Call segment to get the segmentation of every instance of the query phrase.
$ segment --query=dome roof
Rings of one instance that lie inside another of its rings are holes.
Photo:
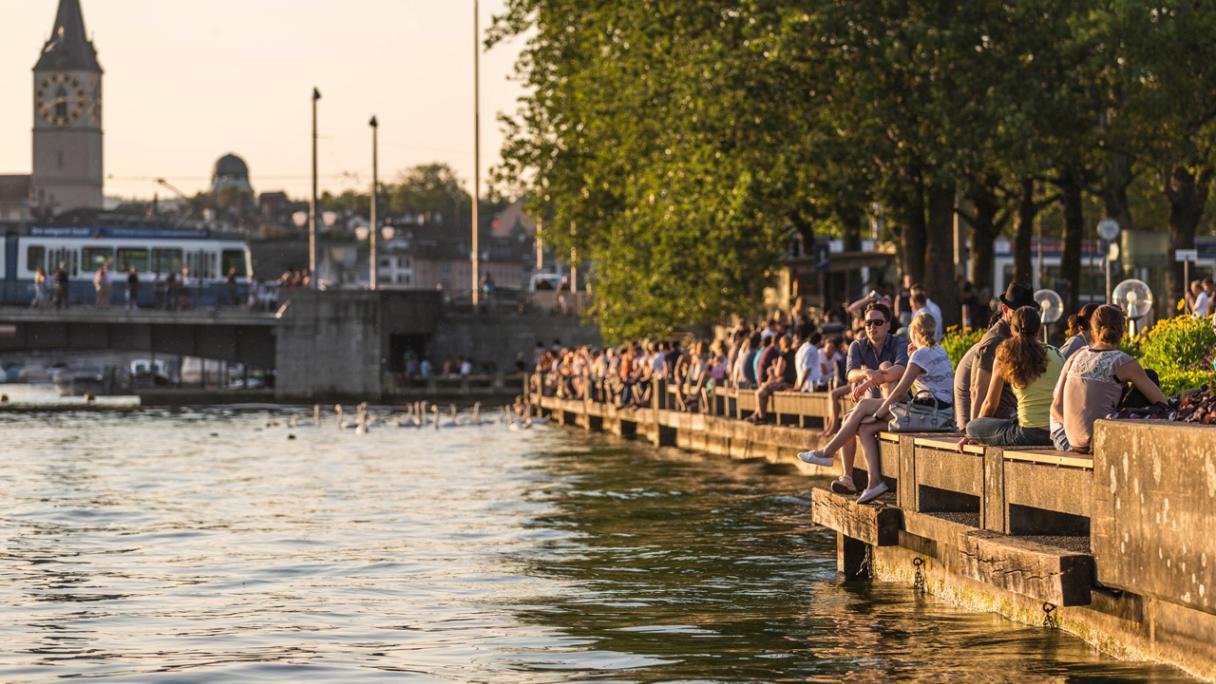
[[[216,161],[213,173],[213,178],[227,177],[232,178],[247,179],[249,175],[247,164],[239,156],[230,153],[225,155]]]

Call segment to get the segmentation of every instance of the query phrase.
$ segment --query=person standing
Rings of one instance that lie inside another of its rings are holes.
[[[54,275],[55,301],[56,308],[64,309],[68,307],[69,283],[69,278],[65,261],[60,261]]]
[[[105,309],[109,307],[112,294],[112,288],[110,280],[109,267],[109,261],[103,261],[95,273],[93,281],[97,297],[96,302],[96,307],[100,309]]]
[[[46,286],[47,277],[43,266],[39,265],[36,270],[34,277],[34,296],[30,306],[32,308],[43,308],[46,304],[47,284]]]
[[[228,304],[234,307],[239,306],[240,302],[238,298],[237,277],[236,267],[230,267],[226,275],[226,282],[228,297]]]
[[[1204,277],[1201,282],[1202,289],[1198,294],[1196,298],[1193,312],[1193,316],[1197,318],[1202,318],[1211,315],[1213,310],[1213,280],[1209,277]]]
[[[127,280],[126,307],[128,311],[138,309],[139,277],[135,266],[130,266],[128,270]]]

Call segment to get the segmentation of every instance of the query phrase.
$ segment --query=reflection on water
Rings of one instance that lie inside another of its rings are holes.
[[[890,584],[843,584],[836,577],[833,536],[809,524],[808,480],[783,467],[650,448],[553,430],[509,432],[495,425],[440,430],[381,427],[366,435],[314,427],[286,428],[285,414],[209,410],[128,414],[0,414],[0,676],[2,682],[70,676],[248,681],[254,679],[353,681],[409,675],[456,681],[673,680],[838,680],[843,674],[864,679],[1173,680],[1180,676],[1171,668],[1114,662],[1067,635],[958,610]]]

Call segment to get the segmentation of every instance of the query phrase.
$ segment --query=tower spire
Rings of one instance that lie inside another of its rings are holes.
[[[50,37],[46,43],[34,70],[39,71],[55,70],[59,71],[74,70],[94,71],[100,74],[102,70],[97,60],[95,48],[87,36],[79,0],[60,0],[55,20]]]

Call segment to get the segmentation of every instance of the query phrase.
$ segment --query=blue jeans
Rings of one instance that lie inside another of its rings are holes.
[[[1024,446],[1054,446],[1049,431],[1042,428],[1025,428],[1019,425],[1017,419],[1004,419],[988,417],[981,417],[970,421],[966,427],[967,436],[971,439],[989,446],[1015,447]]]

